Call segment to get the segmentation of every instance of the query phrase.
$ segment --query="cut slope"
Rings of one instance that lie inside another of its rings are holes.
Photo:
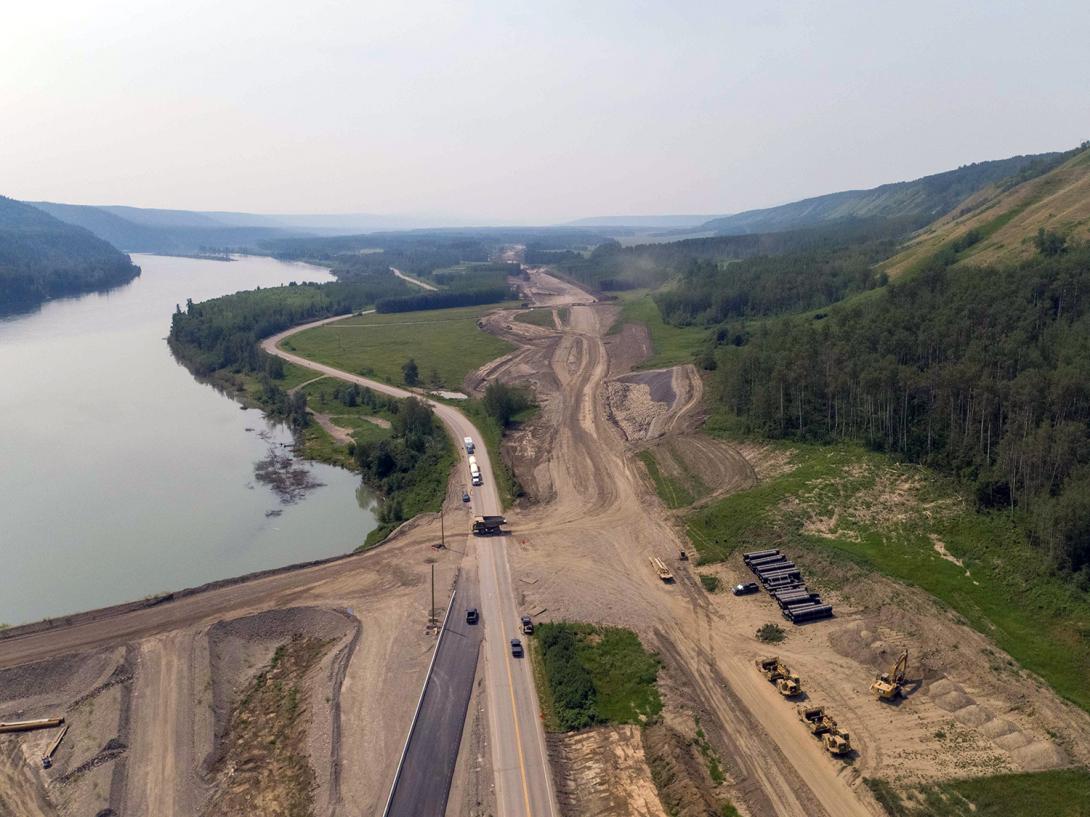
[[[747,211],[706,222],[702,227],[723,234],[740,234],[781,231],[852,218],[919,216],[924,224],[950,211],[974,192],[1020,173],[1036,173],[1045,170],[1064,155],[1059,153],[1044,153],[976,163],[910,181],[887,184],[871,189],[844,191],[801,200],[774,207]]]
[[[968,245],[958,257],[958,263],[986,264],[1027,258],[1036,252],[1034,238],[1041,227],[1082,242],[1090,238],[1090,144],[1065,162],[1047,173],[1010,188],[994,183],[965,200],[960,207],[926,229],[901,252],[883,266],[892,277],[901,274],[940,250],[947,244],[963,238]],[[969,241],[971,231],[976,243]]]

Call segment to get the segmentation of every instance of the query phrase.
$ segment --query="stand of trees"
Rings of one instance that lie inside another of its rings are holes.
[[[721,348],[712,392],[748,431],[779,437],[826,440],[855,440],[946,471],[971,482],[982,505],[1023,509],[1037,543],[1060,565],[1079,571],[1090,584],[1090,246],[1057,248],[1048,241],[1036,257],[1008,267],[952,268],[946,253],[907,280],[888,287],[880,296],[837,308],[815,319],[789,318],[765,323],[748,333],[726,328],[718,336],[733,339],[738,348]]]
[[[283,365],[260,350],[258,343],[261,339],[300,323],[355,311],[375,303],[379,299],[407,293],[408,286],[388,272],[359,282],[307,283],[242,292],[195,304],[189,300],[184,310],[179,306],[174,314],[168,341],[175,356],[198,375],[207,375],[218,370],[273,372]]]
[[[451,451],[450,441],[430,407],[418,399],[388,400],[381,407],[377,401],[385,399],[364,388],[361,402],[393,413],[391,438],[359,442],[355,448],[355,458],[365,482],[380,491],[386,498],[380,511],[379,521],[389,529],[422,510],[411,501],[413,492],[419,492],[429,479],[436,481],[440,498],[449,466],[443,466]]]
[[[379,299],[375,304],[376,311],[380,313],[391,313],[450,308],[496,303],[503,301],[511,296],[510,290],[505,286],[476,289],[429,291],[421,291],[413,294]]]
[[[129,282],[140,274],[140,268],[134,265],[128,256],[84,229],[67,224],[30,205],[0,196],[0,313],[33,307],[48,299],[109,289]]]

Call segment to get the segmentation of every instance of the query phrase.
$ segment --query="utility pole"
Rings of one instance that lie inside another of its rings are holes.
[[[429,623],[434,626],[438,623],[435,614],[435,563],[432,561],[431,568],[431,603],[429,615]]]
[[[441,548],[445,549],[445,523],[443,509],[442,505],[440,509],[441,531]]]

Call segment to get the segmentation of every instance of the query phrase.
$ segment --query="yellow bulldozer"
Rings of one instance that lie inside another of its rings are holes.
[[[793,697],[802,693],[800,677],[792,672],[777,656],[757,659],[755,663],[757,667],[767,679],[775,685],[780,694],[786,697]]]
[[[906,648],[902,653],[895,664],[889,672],[879,675],[870,687],[871,691],[880,700],[892,701],[903,695],[903,686],[905,682],[908,662],[908,652]]]

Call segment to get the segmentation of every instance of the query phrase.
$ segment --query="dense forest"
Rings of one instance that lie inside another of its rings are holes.
[[[526,258],[527,264],[550,264],[583,284],[604,291],[616,291],[644,287],[655,288],[681,275],[680,291],[700,291],[694,297],[704,305],[692,303],[678,309],[678,322],[694,322],[698,314],[711,309],[718,288],[731,287],[733,276],[741,276],[737,285],[755,282],[757,278],[777,274],[776,262],[755,262],[756,273],[736,271],[732,262],[754,259],[797,255],[798,259],[785,261],[785,275],[798,275],[805,259],[825,263],[835,257],[839,262],[855,264],[854,255],[876,259],[892,252],[898,241],[923,224],[919,217],[914,217],[850,219],[819,227],[764,234],[710,237],[623,247],[614,240],[601,244],[588,253],[567,249],[547,249],[537,243],[527,244]]]
[[[773,436],[826,440],[854,440],[957,475],[974,485],[981,505],[1025,510],[1034,538],[1059,565],[1078,571],[1090,583],[1090,246],[1067,247],[1062,239],[1046,234],[1038,237],[1039,254],[1029,260],[1002,268],[950,266],[957,253],[940,253],[927,267],[870,298],[852,301],[811,318],[793,317],[750,325],[746,332],[720,331],[720,339],[735,338],[720,349],[711,392],[747,431]]]
[[[173,317],[168,341],[175,355],[199,376],[220,370],[261,372],[280,364],[261,351],[258,344],[261,339],[300,323],[355,311],[373,304],[380,299],[400,296],[409,292],[409,286],[388,272],[369,279],[351,282],[305,283],[236,293],[196,304],[188,301],[184,310],[179,306]]]
[[[87,231],[64,223],[29,205],[0,196],[0,313],[28,308],[52,298],[103,290],[127,283],[139,275],[139,267],[133,265],[129,257]]]

